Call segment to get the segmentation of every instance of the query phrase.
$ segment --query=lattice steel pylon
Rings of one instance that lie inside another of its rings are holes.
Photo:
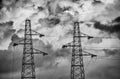
[[[77,22],[75,22],[73,36],[73,45],[74,45],[72,49],[72,53],[73,51],[72,56],[71,65],[72,63],[71,68],[71,79],[85,79],[84,68],[83,60],[82,53],[81,40],[79,37],[81,36],[80,33],[79,23]]]
[[[86,54],[81,53],[83,52],[82,49],[81,41],[81,37],[87,37],[89,39],[94,37],[89,36],[85,34],[81,35],[83,34],[80,32],[79,22],[74,22],[74,26],[73,37],[73,42],[69,43],[65,45],[63,45],[63,48],[70,47],[72,47],[72,51],[71,66],[71,74],[70,78],[73,79],[85,79],[84,65],[83,60],[83,56],[90,56],[91,54],[91,57],[94,57],[97,56],[88,52],[84,51]]]
[[[13,46],[15,46],[19,44],[20,44],[24,45],[23,50],[22,66],[21,77],[21,79],[36,79],[35,72],[35,65],[34,58],[34,54],[40,54],[47,55],[47,53],[43,52],[33,48],[33,40],[32,42],[33,38],[32,40],[32,35],[40,35],[41,38],[43,35],[36,32],[33,34],[32,33],[33,31],[31,29],[31,22],[28,18],[26,21],[25,19],[25,30],[23,42],[18,41],[20,42],[18,43],[14,43]]]

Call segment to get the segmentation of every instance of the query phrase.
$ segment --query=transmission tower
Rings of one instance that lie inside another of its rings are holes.
[[[37,49],[34,49],[33,46],[32,35],[40,35],[40,37],[45,36],[41,34],[31,30],[31,22],[28,18],[26,21],[25,19],[25,28],[24,39],[23,40],[18,42],[19,43],[14,43],[13,46],[16,46],[20,44],[24,45],[23,50],[23,55],[22,64],[21,79],[36,79],[35,72],[35,65],[34,58],[34,54],[41,54],[46,55],[48,54]],[[35,33],[32,33],[33,32]]]
[[[63,45],[63,48],[70,47],[72,47],[72,51],[71,66],[71,79],[85,79],[85,73],[84,69],[83,56],[88,56],[95,57],[96,55],[90,53],[82,50],[81,39],[83,37],[87,37],[89,39],[94,37],[92,37],[87,35],[80,32],[79,22],[74,22],[74,26],[73,29],[74,27],[73,36],[73,42],[69,43],[65,45]],[[86,54],[81,53],[83,52]]]

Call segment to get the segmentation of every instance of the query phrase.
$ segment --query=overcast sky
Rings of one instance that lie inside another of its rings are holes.
[[[89,39],[82,39],[82,43],[83,49],[93,54],[95,54],[99,56],[96,58],[84,57],[84,63],[85,73],[86,79],[120,79],[120,74],[119,76],[120,70],[120,35],[120,0],[79,0],[74,2],[71,0],[1,0],[0,3],[0,79],[20,79],[21,74],[22,56],[23,54],[22,49],[23,51],[23,46],[13,47],[12,44],[16,41],[22,39],[24,36],[25,21],[28,17],[31,21],[33,31],[34,30],[45,35],[43,38],[33,37],[34,48],[36,48],[49,54],[48,56],[44,57],[41,55],[35,55],[36,73],[36,79],[70,79],[70,75],[71,53],[71,49],[62,49],[62,45],[72,42],[73,24],[73,22],[77,20],[81,22],[80,26],[81,30],[81,32],[91,36],[93,36],[97,38]],[[110,38],[98,38],[100,37],[112,37]]]

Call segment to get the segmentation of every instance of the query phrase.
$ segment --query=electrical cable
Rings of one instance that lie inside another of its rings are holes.
[[[111,39],[118,39],[118,38],[106,37],[100,37],[90,36],[94,38],[98,38]],[[43,37],[59,37],[57,36],[52,36],[46,35]],[[65,38],[74,38],[71,36],[67,37]],[[88,36],[90,35],[86,36],[86,37],[90,37]],[[82,36],[81,37],[82,39]],[[91,39],[92,39],[92,38],[91,37]]]
[[[86,47],[83,49],[88,50],[95,50],[100,49],[98,50],[109,49],[120,49],[120,47]]]
[[[91,62],[93,58],[91,58],[88,63],[87,65],[86,63],[86,67],[85,69],[87,72],[89,65],[90,67]]]
[[[101,37],[91,36],[87,34],[81,32],[81,34],[85,35],[86,37],[90,37],[89,36],[93,38],[104,38],[108,39],[108,38],[112,39],[116,39],[118,38],[108,37]],[[43,37],[57,37],[59,36],[54,36],[46,35]],[[43,34],[38,32],[37,32],[33,30],[32,31],[38,34]],[[73,36],[72,36],[68,38],[73,38]],[[81,35],[81,37],[82,37],[82,36]]]
[[[111,60],[120,60],[118,57],[118,59],[116,58],[96,58],[99,60],[100,59]]]
[[[14,58],[14,51],[13,54],[12,61],[13,59],[12,67],[14,73],[14,63],[15,65]],[[17,47],[13,47],[12,52],[14,50],[15,52],[16,48]],[[14,76],[14,75],[13,73],[13,78],[11,79],[15,79]]]

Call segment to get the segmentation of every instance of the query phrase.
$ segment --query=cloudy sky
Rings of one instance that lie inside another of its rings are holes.
[[[84,63],[85,73],[86,79],[120,79],[120,74],[119,76],[120,70],[120,35],[120,0],[79,0],[75,1],[71,0],[0,0],[0,79],[20,79],[21,74],[22,54],[23,46],[21,46],[13,47],[12,44],[16,41],[22,39],[24,34],[25,21],[28,17],[31,21],[32,27],[33,30],[46,35],[43,38],[33,37],[34,48],[36,48],[49,54],[48,56],[44,57],[41,55],[35,55],[36,73],[36,79],[70,79],[70,72],[71,52],[72,54],[71,49],[62,49],[62,45],[66,44],[67,43],[72,42],[73,24],[74,21],[77,20],[82,23],[80,24],[81,32],[91,36],[92,36],[96,37],[92,39],[82,39],[82,43],[83,49],[89,52],[98,56],[97,58],[84,57]],[[102,37],[111,37],[109,38],[100,38]]]

